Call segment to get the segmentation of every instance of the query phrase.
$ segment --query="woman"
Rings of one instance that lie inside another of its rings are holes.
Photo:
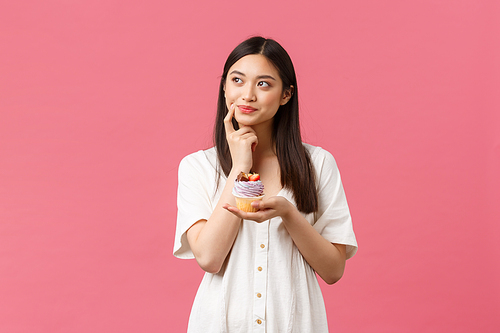
[[[292,62],[285,50],[275,40],[253,37],[243,42],[234,49],[227,59],[221,79],[214,135],[215,147],[189,155],[182,160],[179,167],[178,214],[174,255],[180,258],[196,258],[199,265],[206,272],[195,299],[189,322],[188,332],[327,332],[328,328],[324,303],[315,272],[329,285],[341,279],[346,259],[353,256],[357,248],[349,211],[337,167],[331,154],[321,148],[302,143],[298,117],[298,94],[296,78]],[[234,181],[240,172],[248,173],[252,170],[259,173],[265,188],[265,200],[251,203],[259,211],[250,213],[237,210],[232,192]]]

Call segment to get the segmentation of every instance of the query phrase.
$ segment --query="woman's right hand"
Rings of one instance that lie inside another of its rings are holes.
[[[226,135],[232,160],[233,169],[239,172],[249,173],[253,165],[252,154],[258,143],[258,139],[254,130],[248,126],[243,126],[239,129],[235,131],[232,121],[234,114],[236,105],[233,102],[230,107],[227,115],[224,120]]]
[[[233,181],[240,172],[248,173],[252,166],[253,161],[252,154],[252,148],[257,145],[257,137],[255,132],[251,127],[245,126],[237,130],[233,129],[232,118],[234,117],[235,105],[232,104],[227,115],[224,119],[225,130],[233,165],[232,169],[223,190],[218,203],[208,220],[202,219],[189,228],[187,232],[187,238],[192,251],[200,267],[207,272],[212,273],[218,273],[223,265],[238,233],[242,220],[237,216],[223,208],[222,205],[227,202],[235,205],[234,196],[232,195]]]

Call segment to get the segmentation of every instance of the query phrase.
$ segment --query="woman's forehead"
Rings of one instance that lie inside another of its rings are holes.
[[[260,54],[250,54],[252,55],[247,55],[241,58],[230,67],[228,74],[230,75],[235,73],[240,75],[242,74],[246,76],[253,77],[268,75],[279,79],[279,73],[275,66],[264,56]]]

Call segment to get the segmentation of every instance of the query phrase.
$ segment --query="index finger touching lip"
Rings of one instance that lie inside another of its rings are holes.
[[[234,132],[235,130],[231,121],[233,117],[235,108],[235,104],[233,103],[232,103],[225,118],[224,119],[225,126],[226,128],[226,132]]]

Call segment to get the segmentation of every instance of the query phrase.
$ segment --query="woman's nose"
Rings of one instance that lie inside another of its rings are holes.
[[[242,98],[243,100],[248,102],[253,101],[255,101],[256,97],[253,87],[254,86],[248,85],[243,92]]]

